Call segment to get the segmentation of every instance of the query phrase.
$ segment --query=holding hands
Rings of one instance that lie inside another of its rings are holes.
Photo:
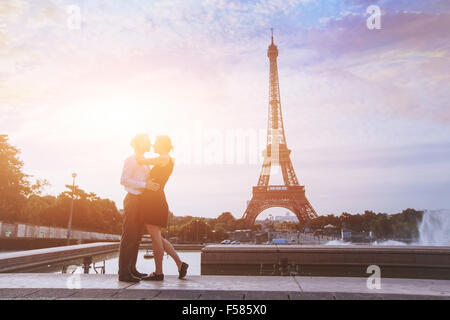
[[[160,184],[156,183],[149,179],[146,184],[146,189],[148,189],[152,191],[156,191],[160,189]]]

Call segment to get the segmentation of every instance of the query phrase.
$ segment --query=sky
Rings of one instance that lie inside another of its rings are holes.
[[[261,152],[264,146],[268,106],[269,63],[267,55],[271,27],[279,50],[278,62],[283,116],[287,142],[299,183],[305,186],[308,199],[319,215],[363,212],[367,210],[391,213],[408,208],[425,209],[450,208],[450,5],[448,0],[341,0],[252,0],[246,1],[204,0],[173,0],[161,1],[139,0],[78,1],[74,0],[0,0],[0,133],[9,134],[10,143],[20,148],[25,171],[37,178],[46,178],[51,184],[45,192],[56,195],[71,183],[71,172],[77,172],[77,184],[83,189],[114,200],[120,209],[125,192],[119,183],[124,159],[132,153],[129,142],[136,133],[145,132],[152,138],[159,134],[169,134],[174,140],[175,169],[166,187],[167,198],[173,214],[215,217],[228,210],[237,218],[242,216],[261,169]],[[366,23],[372,13],[366,10],[372,4],[381,9],[380,29],[369,29]],[[273,174],[271,185],[280,183],[280,175]],[[283,214],[286,209],[274,209]]]

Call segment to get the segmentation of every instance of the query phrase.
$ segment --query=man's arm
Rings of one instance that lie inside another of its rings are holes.
[[[121,185],[131,188],[136,189],[142,189],[146,188],[146,181],[143,181],[132,179],[132,175],[134,171],[136,168],[136,164],[129,158],[125,160],[121,178]]]

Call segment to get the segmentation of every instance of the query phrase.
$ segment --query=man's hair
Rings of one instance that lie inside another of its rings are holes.
[[[131,141],[130,144],[134,150],[135,149],[136,149],[138,143],[144,139],[150,140],[149,139],[148,134],[143,133],[139,133],[141,134],[137,134]]]

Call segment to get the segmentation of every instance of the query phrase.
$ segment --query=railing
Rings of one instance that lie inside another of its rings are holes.
[[[268,189],[267,190],[271,191],[272,190],[286,190],[289,188],[285,186],[270,186],[266,188]]]
[[[67,229],[63,228],[31,225],[16,223],[6,223],[0,221],[0,239],[4,238],[17,239],[67,239]],[[80,240],[97,240],[120,241],[120,235],[75,230],[71,230],[71,239]]]
[[[299,189],[303,191],[304,190],[304,186],[292,186],[278,185],[275,185],[271,186],[257,186],[253,187],[253,191],[261,192],[270,191],[282,191],[297,190]]]
[[[86,273],[95,261],[94,257],[104,254],[118,251],[119,247],[119,243],[115,242],[99,242],[94,243],[48,248],[15,252],[9,253],[3,253],[0,257],[0,273],[7,272],[17,272],[23,270],[28,270],[42,266],[67,262],[76,260],[83,264],[85,272]],[[61,267],[64,273],[66,271],[64,266]],[[96,272],[99,267],[94,264]]]

